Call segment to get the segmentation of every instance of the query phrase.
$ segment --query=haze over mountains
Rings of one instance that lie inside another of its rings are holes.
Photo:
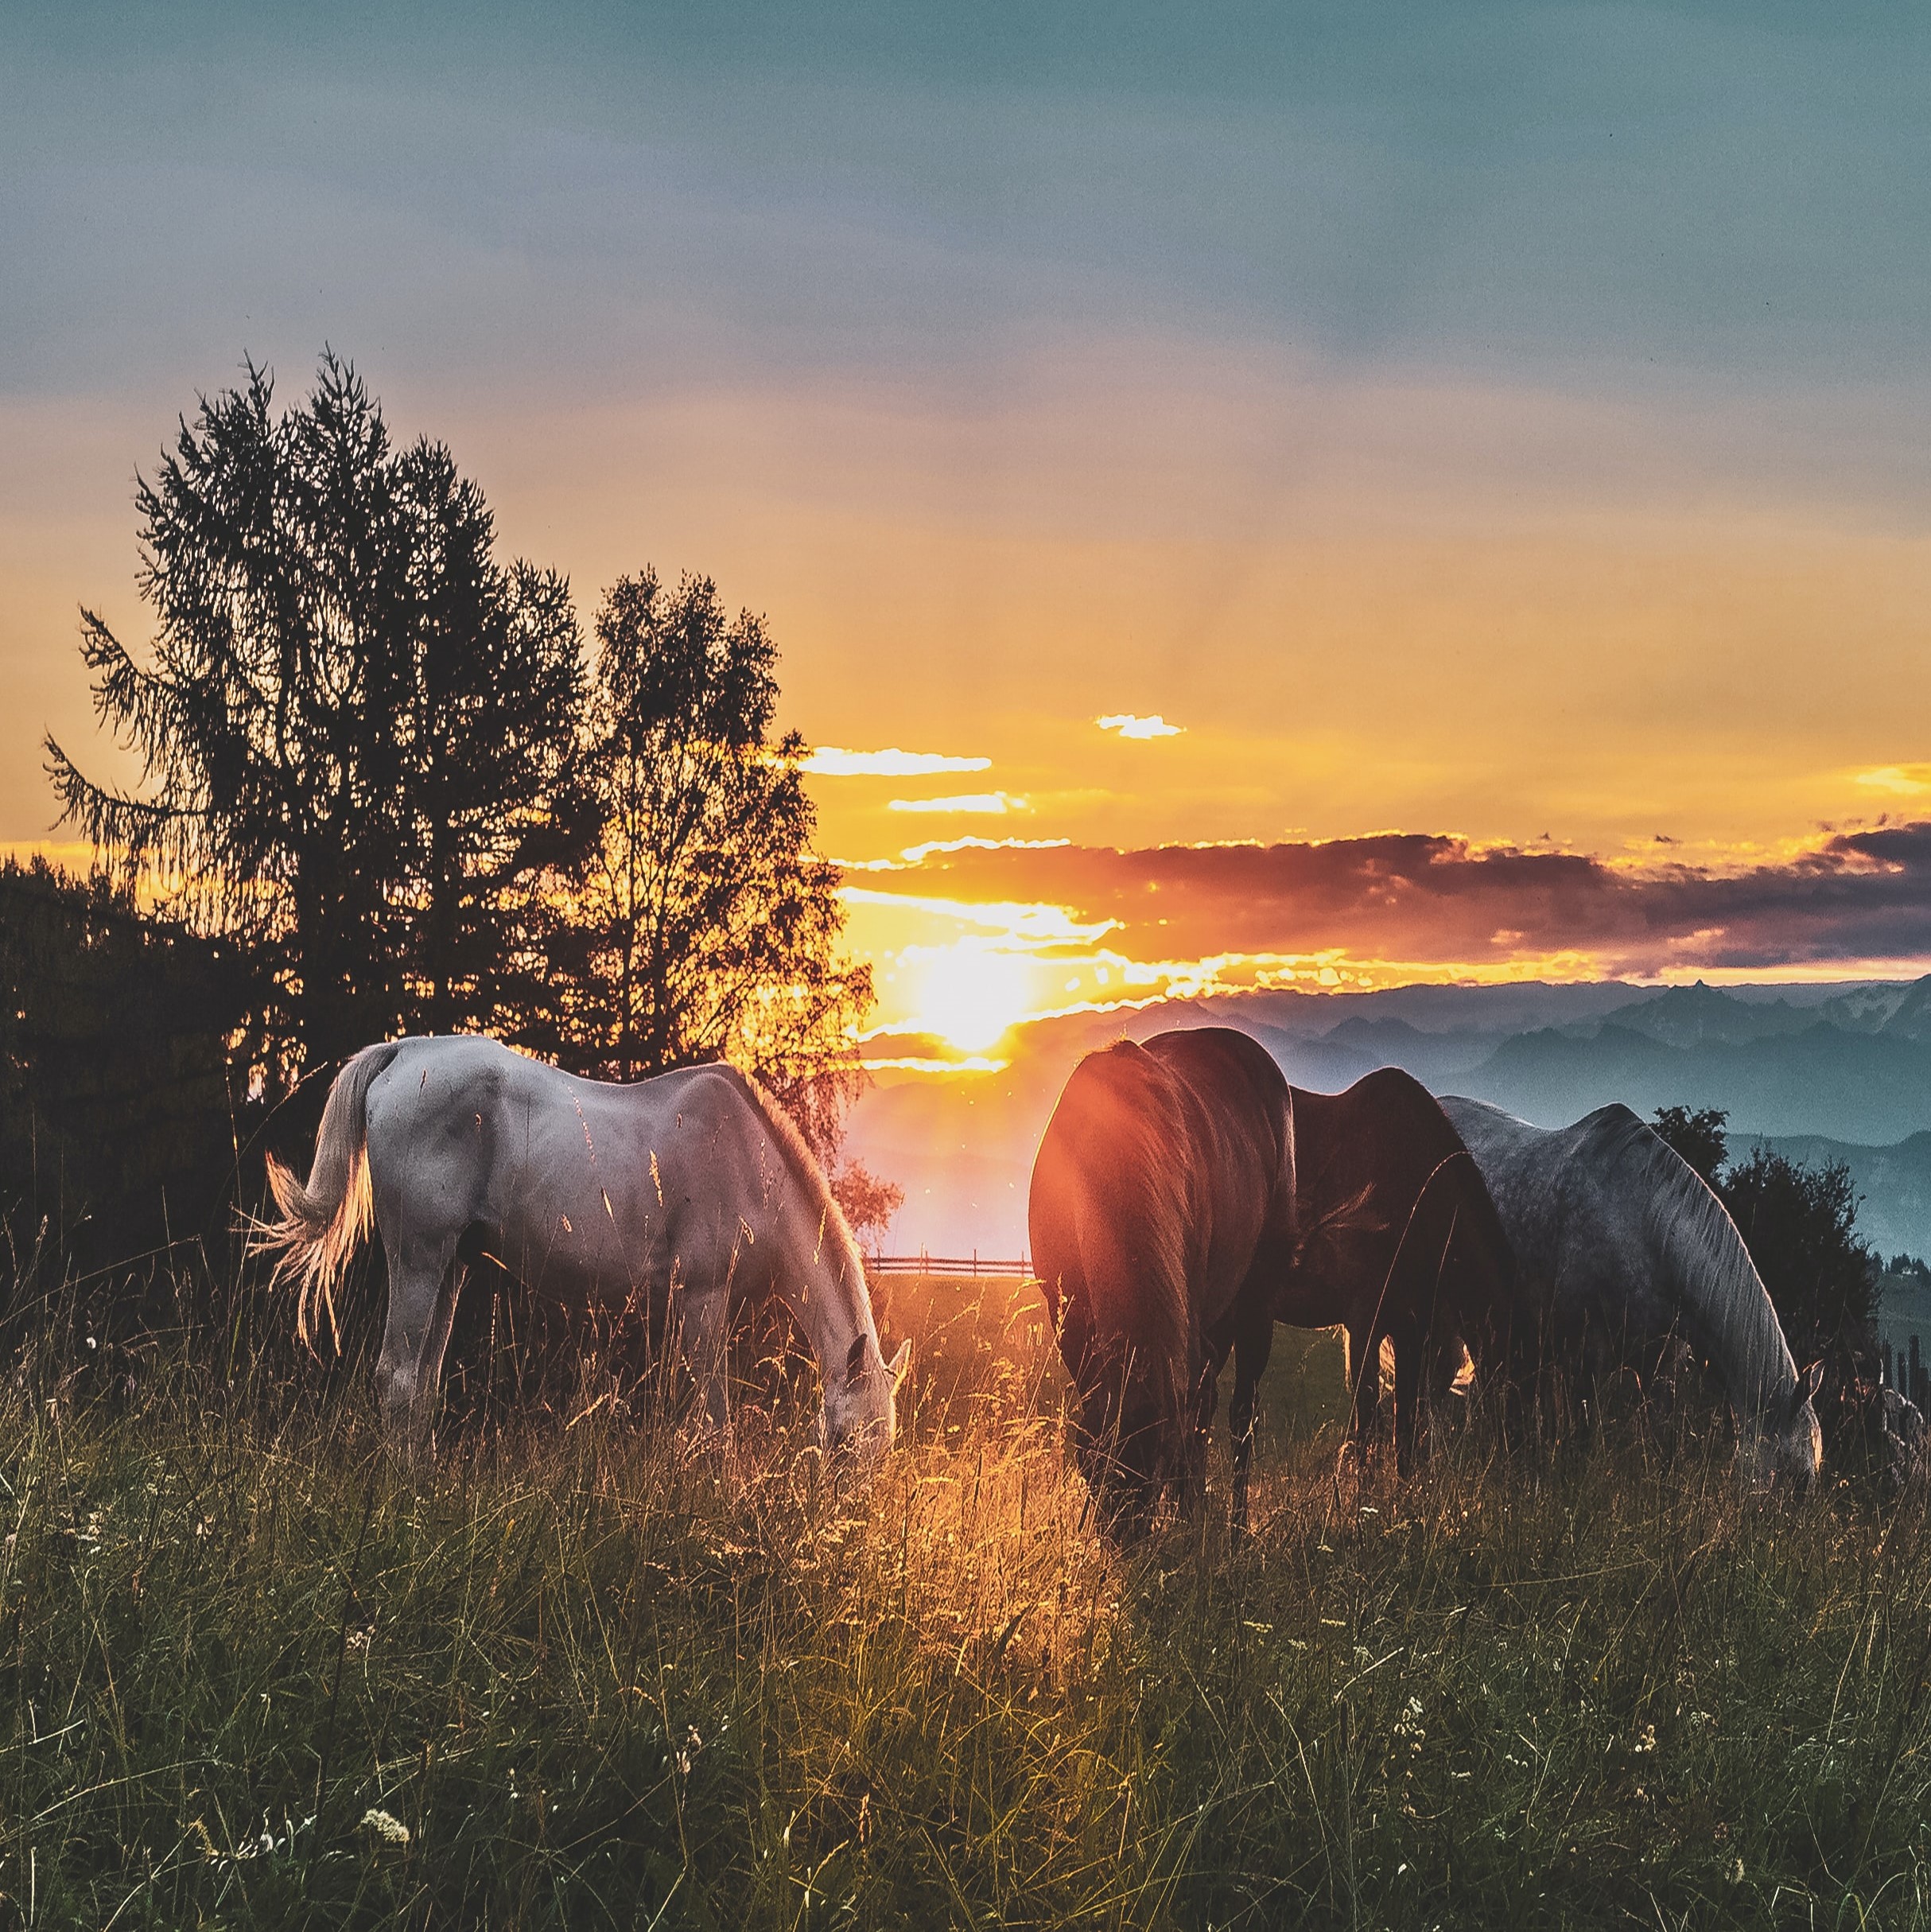
[[[1799,1160],[1844,1160],[1863,1197],[1859,1226],[1884,1254],[1931,1253],[1931,975],[1914,982],[1652,988],[1621,983],[1407,987],[1365,993],[1265,992],[1041,1020],[1014,1030],[1000,1071],[935,1075],[888,1067],[853,1112],[849,1152],[905,1188],[907,1200],[884,1244],[890,1251],[1013,1257],[1026,1250],[1025,1206],[1033,1153],[1064,1080],[1080,1055],[1122,1035],[1140,1039],[1175,1026],[1236,1025],[1265,1043],[1293,1083],[1319,1091],[1337,1091],[1377,1065],[1400,1065],[1432,1088],[1490,1100],[1541,1125],[1562,1125],[1601,1104],[1619,1100],[1645,1116],[1669,1104],[1725,1108],[1736,1153],[1760,1137]]]

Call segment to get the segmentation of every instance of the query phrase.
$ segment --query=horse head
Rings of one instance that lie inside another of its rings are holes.
[[[1819,1361],[1797,1377],[1790,1395],[1773,1405],[1755,1428],[1743,1430],[1739,1461],[1746,1485],[1758,1488],[1788,1482],[1806,1490],[1816,1478],[1822,1462],[1821,1430],[1813,1402],[1823,1381],[1823,1364]]]
[[[833,1456],[872,1467],[893,1444],[896,1432],[896,1396],[909,1366],[911,1341],[904,1341],[888,1363],[874,1336],[863,1332],[853,1338],[845,1363],[826,1372],[820,1428],[822,1446]]]

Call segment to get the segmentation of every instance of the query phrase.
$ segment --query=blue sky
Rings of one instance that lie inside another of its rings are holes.
[[[305,359],[323,323],[368,359],[578,386],[666,379],[715,359],[815,369],[887,366],[969,383],[1035,332],[1149,332],[1280,342],[1311,358],[1452,366],[1614,387],[1887,385],[1913,379],[1931,283],[1925,210],[1931,30],[1906,9],[1455,6],[1396,8],[748,7],[342,10],[8,8],[4,28],[6,290],[0,322],[8,391],[53,394],[153,381],[175,395],[186,364],[221,372],[248,340],[294,340]]]

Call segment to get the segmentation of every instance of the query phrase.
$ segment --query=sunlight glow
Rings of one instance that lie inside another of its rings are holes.
[[[1931,766],[1919,764],[1882,766],[1856,773],[1855,782],[1863,787],[1899,796],[1916,796],[1931,791]]]
[[[995,1044],[1016,1024],[1031,1017],[1035,1003],[1028,964],[1023,958],[974,940],[963,940],[934,953],[923,970],[919,1001],[922,1025],[966,1053],[977,1053]]]

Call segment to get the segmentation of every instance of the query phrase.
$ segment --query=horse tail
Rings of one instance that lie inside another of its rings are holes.
[[[267,1176],[279,1218],[256,1226],[251,1251],[275,1255],[273,1280],[297,1284],[297,1335],[312,1347],[317,1311],[326,1313],[332,1331],[336,1332],[334,1293],[374,1219],[366,1141],[366,1101],[369,1086],[394,1061],[402,1042],[375,1044],[358,1052],[345,1065],[329,1089],[306,1186],[273,1154],[267,1158]]]

